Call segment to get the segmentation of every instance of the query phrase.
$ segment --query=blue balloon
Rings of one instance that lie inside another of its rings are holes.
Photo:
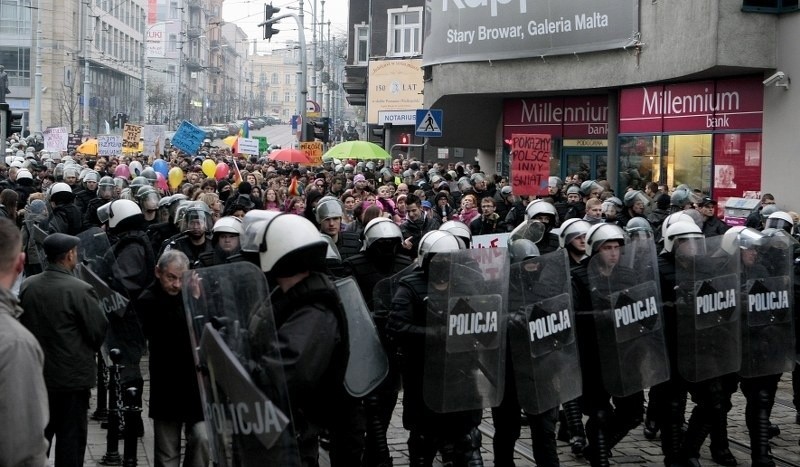
[[[169,170],[169,168],[167,162],[162,159],[158,159],[153,162],[153,167],[156,172],[160,173],[166,178],[168,174]]]

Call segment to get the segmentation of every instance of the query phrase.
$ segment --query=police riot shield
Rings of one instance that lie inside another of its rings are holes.
[[[780,230],[776,230],[760,240],[758,245],[748,245],[741,250],[743,292],[742,301],[742,357],[739,375],[748,378],[779,374],[790,371],[794,368],[795,349],[795,340],[793,316],[793,250],[795,240]]]
[[[518,239],[526,239],[531,241],[534,243],[540,243],[546,232],[546,226],[541,222],[537,220],[529,220],[523,222],[511,231],[509,237],[508,242],[509,244]]]
[[[510,347],[519,403],[526,413],[539,414],[580,396],[582,392],[582,380],[575,331],[568,255],[564,249],[511,265],[508,301],[509,319],[508,329]]]
[[[300,462],[289,403],[289,398],[266,279],[260,270],[250,263],[240,262],[187,271],[183,278],[183,299],[197,365],[206,422],[215,464],[223,467],[230,466],[283,465],[300,466]]]
[[[426,315],[426,357],[423,370],[423,399],[430,409],[439,413],[446,413],[497,406],[501,401],[504,390],[505,371],[507,298],[509,266],[509,256],[506,248],[482,248],[435,254],[430,264]]]
[[[417,266],[417,263],[412,263],[399,272],[391,276],[378,281],[373,288],[372,300],[371,309],[377,326],[382,329],[392,309],[392,300],[397,289],[400,279],[412,273]]]
[[[591,291],[598,350],[598,358],[604,386],[608,393],[617,397],[625,397],[667,380],[669,376],[668,357],[664,331],[658,270],[654,254],[644,254],[639,250],[644,246],[628,244],[620,247],[602,248],[591,257],[587,270]],[[639,255],[641,260],[629,267],[624,259],[628,255]],[[655,244],[650,242],[650,248],[655,249]]]
[[[375,325],[355,279],[352,276],[337,280],[335,284],[345,312],[349,345],[349,357],[344,380],[345,388],[349,394],[355,397],[362,397],[370,393],[382,382],[389,372],[389,361],[380,339]]]
[[[739,371],[741,361],[740,296],[740,252],[738,246],[722,249],[724,235],[708,238],[677,240],[673,248],[675,255],[676,283],[677,362],[679,374],[689,382],[698,382]]]
[[[108,237],[105,232],[98,228],[94,227],[78,234],[80,241],[78,245],[78,261],[74,273],[77,277],[93,286],[98,296],[101,307],[107,314],[113,313],[120,317],[125,315],[129,300],[109,286],[113,279],[113,267],[115,260]],[[138,326],[138,321],[130,322],[135,325],[131,331],[135,332],[137,337],[141,337],[141,330]]]

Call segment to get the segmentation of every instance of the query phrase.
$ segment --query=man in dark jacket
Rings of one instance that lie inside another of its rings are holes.
[[[154,424],[154,452],[156,465],[179,465],[181,440],[181,431],[185,429],[186,443],[183,466],[199,467],[208,465],[209,459],[208,437],[205,426],[199,386],[182,297],[182,276],[189,268],[189,260],[183,252],[171,250],[162,254],[155,269],[156,279],[132,304],[141,321],[143,331],[149,342],[150,360],[150,415]]]
[[[55,232],[44,239],[43,248],[49,262],[44,272],[31,277],[23,282],[20,294],[20,301],[25,311],[20,320],[38,340],[45,354],[44,376],[49,400],[50,420],[45,431],[45,437],[51,442],[56,437],[55,463],[59,466],[83,466],[87,437],[90,390],[96,383],[96,372],[95,355],[103,342],[107,323],[97,295],[91,286],[71,274],[78,262],[78,238]]]
[[[474,219],[470,224],[470,229],[473,236],[477,235],[494,234],[506,231],[503,219],[496,213],[496,201],[491,197],[486,196],[481,201],[481,210],[482,214]]]
[[[404,240],[401,245],[405,252],[412,258],[416,258],[420,240],[425,233],[433,230],[437,230],[440,224],[433,216],[427,216],[422,209],[422,201],[415,195],[411,194],[406,198],[407,212],[407,220],[400,226]]]
[[[706,238],[724,234],[730,227],[717,217],[716,213],[717,205],[717,201],[709,197],[703,197],[697,204],[698,211],[702,214],[703,218],[702,232]]]
[[[47,233],[63,233],[69,235],[76,235],[83,230],[83,218],[80,209],[74,204],[75,196],[67,183],[60,182],[53,185],[50,190],[51,217],[48,220]]]

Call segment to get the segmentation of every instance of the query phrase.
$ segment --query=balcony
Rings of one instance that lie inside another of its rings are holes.
[[[203,35],[203,31],[202,28],[196,27],[189,27],[186,32],[186,36],[190,39],[195,39]]]
[[[190,72],[194,72],[203,70],[205,68],[199,60],[200,59],[194,58],[187,58],[184,63],[186,67]]]

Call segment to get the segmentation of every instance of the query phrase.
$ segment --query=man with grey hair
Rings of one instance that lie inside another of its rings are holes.
[[[95,387],[97,371],[95,356],[105,338],[107,321],[97,294],[92,286],[74,276],[73,272],[78,262],[78,245],[81,239],[61,233],[53,233],[45,238],[42,244],[47,261],[44,272],[30,277],[23,282],[20,294],[20,303],[25,311],[19,320],[38,340],[45,354],[44,376],[49,402],[50,419],[44,433],[49,442],[55,437],[55,467],[83,465],[88,433],[88,412],[91,387]]]
[[[183,277],[190,265],[189,258],[181,251],[174,249],[163,252],[155,267],[156,279],[132,304],[142,324],[142,329],[149,342],[150,360],[150,407],[149,416],[153,419],[154,433],[154,462],[157,467],[163,466],[178,467],[180,463],[181,431],[185,431],[186,443],[183,467],[206,467],[209,462],[208,436],[205,428],[200,393],[188,327],[182,297]]]
[[[48,442],[44,435],[49,416],[47,393],[43,375],[44,354],[37,340],[17,319],[23,311],[17,299],[9,290],[25,265],[25,254],[21,253],[22,243],[19,230],[9,219],[0,219],[0,392],[3,396],[0,400],[0,465],[46,465]]]

